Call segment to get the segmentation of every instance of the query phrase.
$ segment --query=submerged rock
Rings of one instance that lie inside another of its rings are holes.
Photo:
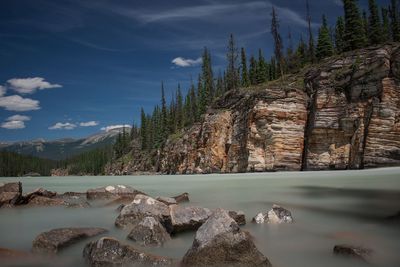
[[[174,263],[172,259],[165,257],[157,256],[147,253],[138,250],[130,246],[122,244],[117,240],[109,237],[104,237],[97,241],[91,242],[85,246],[83,253],[86,263],[90,266],[96,267],[111,266],[172,266]]]
[[[211,216],[198,230],[191,248],[186,253],[182,261],[182,266],[260,266],[272,266],[268,260],[256,247],[253,242],[249,233],[241,230],[238,225],[229,215],[227,211],[217,208]]]
[[[373,252],[371,249],[360,247],[348,245],[336,245],[333,250],[334,254],[358,259],[363,261],[367,261],[370,256],[371,256]]]
[[[167,205],[174,205],[178,203],[175,198],[165,197],[157,197],[156,199],[161,202],[162,202]]]
[[[265,223],[276,224],[287,223],[291,223],[294,221],[290,211],[279,206],[274,204],[271,210],[266,213],[260,213],[255,216],[252,221],[255,223],[260,224]]]
[[[211,214],[211,212],[209,209],[200,207],[184,207],[177,205],[171,205],[170,209],[172,228],[172,232],[175,233],[191,230],[196,230],[208,219]]]
[[[231,218],[235,220],[238,225],[241,226],[245,225],[246,223],[245,215],[243,211],[229,211],[228,213]]]
[[[58,229],[54,229],[47,232],[42,233],[37,236],[33,242],[32,248],[32,252],[36,253],[55,254],[60,250],[74,243],[86,238],[95,236],[107,232],[107,230],[102,228],[60,228]]]
[[[185,202],[189,202],[189,193],[185,192],[186,193],[183,193],[177,196],[173,197],[176,201],[176,202],[181,203]]]
[[[171,218],[168,205],[167,205],[148,196],[139,194],[134,199],[131,203],[123,207],[120,213],[115,222],[115,226],[123,228],[137,225],[140,221],[146,217],[152,217],[159,221],[167,230],[169,233],[171,230]]]
[[[129,197],[133,199],[137,194],[141,194],[145,195],[144,193],[139,191],[132,187],[123,185],[108,185],[110,186],[99,187],[101,188],[91,189],[87,190],[87,199],[91,200],[100,199],[120,198],[121,197]]]
[[[13,183],[8,183],[4,184],[4,183],[0,184],[0,207],[11,207],[16,204],[19,200],[21,196],[22,192],[22,186],[21,182],[15,182]]]
[[[139,245],[144,246],[162,246],[165,242],[171,240],[170,236],[166,230],[159,221],[152,217],[146,217],[141,221],[136,225],[135,225],[128,236],[129,239],[136,241]]]

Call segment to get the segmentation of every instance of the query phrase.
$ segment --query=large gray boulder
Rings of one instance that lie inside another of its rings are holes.
[[[144,193],[130,186],[122,185],[109,185],[103,187],[92,189],[87,190],[86,194],[88,200],[105,199],[114,199],[123,197],[126,198],[131,198],[133,199],[137,194],[141,194],[145,195]]]
[[[198,230],[191,248],[186,253],[182,261],[182,266],[251,266],[264,267],[271,266],[269,261],[255,246],[249,233],[241,230],[238,225],[229,215],[227,211],[220,209],[216,209],[211,216]]]
[[[0,183],[0,207],[10,207],[14,205],[18,202],[21,197],[22,193],[22,186],[21,182],[15,182],[11,183]]]
[[[34,240],[32,246],[32,252],[36,253],[49,254],[56,254],[62,249],[70,245],[86,238],[92,237],[107,232],[107,230],[102,228],[58,228],[39,234]]]
[[[196,230],[208,219],[211,214],[211,212],[209,209],[200,207],[184,207],[177,205],[171,205],[170,208],[172,231],[173,233],[177,233],[192,230]]]
[[[139,222],[136,226],[135,225],[129,234],[128,238],[134,241],[138,244],[145,247],[148,246],[162,246],[166,242],[170,240],[171,238],[169,234],[164,227],[159,221],[152,217],[146,217]]]
[[[64,201],[53,201],[52,198],[56,197],[57,193],[52,191],[48,191],[48,190],[42,188],[38,188],[31,192],[26,194],[21,197],[18,203],[20,205],[29,205],[27,204],[36,205],[42,205],[41,203],[49,203],[47,204],[43,204],[43,205],[50,206],[59,205],[63,205]]]
[[[139,194],[134,199],[131,203],[123,207],[120,213],[115,222],[115,226],[122,228],[129,228],[136,225],[140,223],[140,221],[146,217],[153,217],[158,221],[165,227],[168,232],[171,232],[171,218],[168,205],[167,205],[148,196]]]
[[[165,257],[157,256],[140,251],[130,246],[122,244],[114,238],[104,237],[97,241],[91,242],[84,247],[83,256],[87,264],[90,266],[97,267],[113,266],[117,267],[126,266],[132,267],[133,266],[172,266],[174,263],[172,259]]]
[[[260,224],[266,223],[275,224],[287,223],[291,223],[295,222],[290,211],[278,205],[274,204],[271,210],[266,213],[259,213],[254,217],[252,221],[255,223]]]

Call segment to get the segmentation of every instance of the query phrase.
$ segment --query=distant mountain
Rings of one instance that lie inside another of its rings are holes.
[[[43,139],[39,139],[30,141],[14,142],[0,142],[0,150],[4,150],[17,153],[24,155],[29,155],[47,159],[58,160],[64,159],[98,148],[111,144],[115,141],[118,134],[123,128],[106,131],[103,131],[85,138],[79,139],[65,138],[51,141],[47,141]]]

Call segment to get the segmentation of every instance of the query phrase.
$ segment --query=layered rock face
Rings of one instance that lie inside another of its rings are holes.
[[[283,81],[274,85],[228,92],[211,106],[201,122],[196,124],[186,131],[179,138],[169,139],[163,150],[157,152],[155,163],[149,168],[149,164],[135,164],[124,168],[139,171],[155,171],[172,174],[250,172],[294,170],[358,169],[368,167],[378,167],[400,165],[400,43],[359,50],[326,60],[308,70],[305,74],[295,75],[295,82]]]

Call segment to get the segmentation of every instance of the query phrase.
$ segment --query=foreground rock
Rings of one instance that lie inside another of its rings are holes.
[[[185,192],[186,193],[183,193],[177,196],[173,197],[176,201],[176,202],[181,203],[185,202],[189,202],[189,194]]]
[[[166,228],[169,233],[172,229],[171,224],[171,218],[168,205],[167,205],[148,196],[139,194],[134,199],[131,203],[123,207],[120,213],[115,222],[115,226],[123,228],[130,227],[138,225],[143,218],[147,217],[153,217],[158,221]]]
[[[287,223],[291,223],[294,221],[290,211],[279,206],[274,204],[271,210],[266,213],[260,213],[256,215],[253,219],[253,222],[259,224],[265,223],[276,224]]]
[[[62,249],[70,245],[83,239],[95,236],[107,232],[107,230],[102,228],[61,228],[55,229],[42,233],[36,237],[33,243],[32,248],[32,252],[37,253],[52,254],[56,254]]]
[[[50,206],[67,205],[65,204],[67,203],[60,199],[51,199],[57,196],[57,193],[52,191],[48,191],[48,190],[42,188],[38,188],[38,189],[26,194],[21,197],[18,203],[18,205],[39,205]]]
[[[236,222],[229,216],[228,212],[218,208],[205,223],[198,229],[192,246],[187,252],[183,258],[182,263],[183,266],[272,266],[267,258],[257,249],[252,240],[250,234],[241,230]]]
[[[348,245],[336,245],[333,250],[334,254],[358,259],[364,261],[368,261],[368,258],[372,255],[373,251],[372,250],[367,248],[359,247]]]
[[[206,208],[196,207],[184,207],[177,205],[171,205],[170,209],[172,228],[172,233],[177,233],[186,231],[191,230],[196,230],[208,219],[211,214],[210,210]]]
[[[68,206],[70,205],[66,202],[60,199],[56,199],[40,196],[36,196],[32,198],[31,198],[27,204],[25,205],[30,206]]]
[[[167,205],[173,205],[178,204],[178,203],[175,198],[165,197],[157,197],[156,199],[161,202]]]
[[[169,258],[157,256],[140,251],[130,246],[122,244],[117,240],[109,237],[105,237],[93,242],[87,244],[83,252],[83,256],[86,262],[90,266],[96,267],[111,266],[173,266],[173,260]]]
[[[245,215],[243,211],[229,211],[228,213],[231,218],[234,219],[239,226],[242,226],[246,224],[246,220]]]
[[[128,238],[136,242],[142,246],[162,246],[163,244],[171,239],[169,234],[161,223],[152,217],[146,217],[135,226],[133,228],[128,236]]]
[[[137,194],[141,194],[145,195],[144,193],[139,191],[132,187],[123,185],[108,185],[110,186],[99,187],[101,188],[91,189],[87,190],[87,199],[90,200],[103,199],[118,198],[122,197],[129,198],[133,199]]]
[[[0,207],[6,207],[4,206],[10,207],[16,204],[19,200],[22,194],[22,185],[19,181],[14,183],[1,183],[0,186]]]

